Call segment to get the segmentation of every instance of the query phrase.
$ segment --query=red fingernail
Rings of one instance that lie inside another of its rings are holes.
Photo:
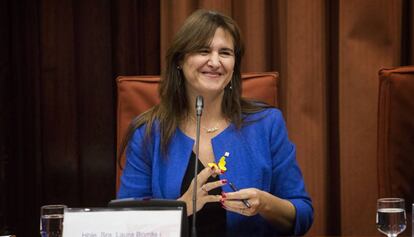
[[[221,203],[224,203],[225,201],[225,197],[222,197],[220,200]]]
[[[226,194],[227,193],[223,192],[221,194],[223,198],[226,198]]]
[[[220,170],[220,173],[223,174],[226,172],[224,170]]]
[[[224,180],[221,180],[222,184],[227,184],[227,180],[226,179],[222,179]]]

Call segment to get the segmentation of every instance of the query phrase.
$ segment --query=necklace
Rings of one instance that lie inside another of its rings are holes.
[[[218,127],[219,123],[217,122],[215,126],[208,128],[207,128],[203,126],[201,126],[206,132],[207,133],[213,133],[215,132],[220,128]]]
[[[217,122],[215,126],[208,128],[204,126],[203,127],[200,123],[201,128],[204,130],[205,130],[206,133],[213,133],[219,130],[219,122]],[[195,122],[196,122],[194,118],[192,117],[190,117],[192,121],[193,120]]]

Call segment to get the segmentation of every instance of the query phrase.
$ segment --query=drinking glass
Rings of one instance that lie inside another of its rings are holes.
[[[395,237],[406,229],[406,216],[404,199],[400,198],[382,198],[377,200],[377,210],[376,221],[377,229],[382,233],[390,237]]]
[[[41,207],[41,211],[40,216],[41,214],[40,223],[40,231],[41,237],[61,237],[63,232],[63,225],[64,209],[67,207],[64,205],[46,205]]]

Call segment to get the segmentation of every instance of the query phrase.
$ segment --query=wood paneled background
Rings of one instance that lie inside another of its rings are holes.
[[[120,75],[160,74],[164,60],[163,56],[173,35],[186,17],[197,8],[217,9],[233,17],[239,24],[243,33],[247,50],[243,63],[243,72],[279,71],[281,79],[281,108],[287,121],[290,137],[297,146],[297,154],[315,209],[315,222],[308,235],[378,235],[375,226],[375,206],[378,195],[376,160],[378,73],[380,68],[413,64],[414,4],[409,0],[163,0],[58,0],[2,0],[0,4],[0,226],[1,233],[9,231],[21,236],[37,236],[39,209],[42,204],[63,203],[73,207],[102,206],[115,197],[115,159],[116,97],[115,76]]]

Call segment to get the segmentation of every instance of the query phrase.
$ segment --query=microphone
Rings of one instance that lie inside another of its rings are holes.
[[[200,131],[200,121],[202,113],[203,107],[203,97],[199,95],[199,96],[196,97],[195,109],[196,107],[196,130],[195,151],[196,157],[195,162],[194,169],[193,198],[193,209],[192,230],[192,237],[196,237],[197,233],[196,232],[196,214],[197,206],[196,208],[197,196],[197,179],[198,169],[199,151]]]
[[[196,102],[195,106],[196,110],[196,116],[200,117],[202,114],[203,106],[204,102],[203,101],[203,97],[199,95],[199,96],[196,97]]]

